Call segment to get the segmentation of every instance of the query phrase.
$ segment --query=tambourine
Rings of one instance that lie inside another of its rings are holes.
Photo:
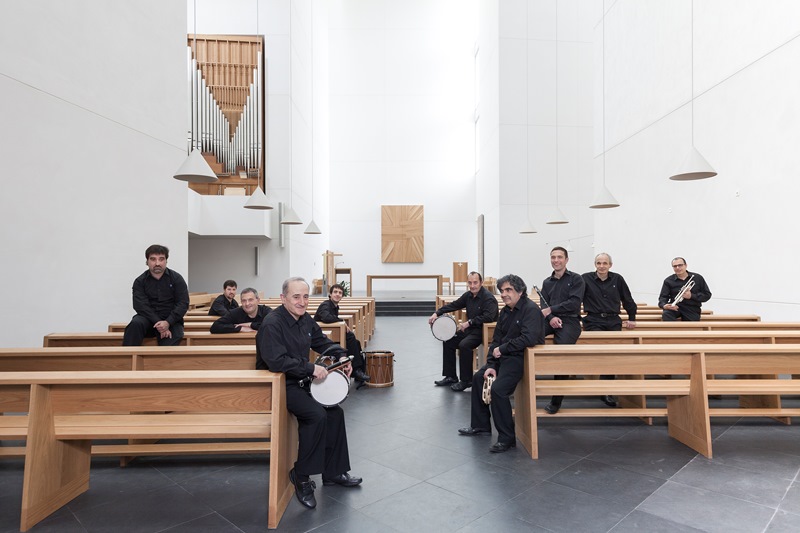
[[[320,380],[315,379],[311,382],[310,389],[311,396],[319,403],[326,407],[333,407],[343,402],[347,397],[349,393],[350,383],[349,377],[341,370],[333,370],[324,378]]]
[[[491,375],[489,376],[485,376],[483,385],[482,394],[482,400],[486,405],[490,405],[491,401],[491,388],[493,383],[495,379],[495,376]]]
[[[446,341],[452,338],[456,335],[457,327],[457,323],[455,318],[448,314],[444,314],[438,317],[437,317],[431,325],[431,332],[435,338],[441,341]]]

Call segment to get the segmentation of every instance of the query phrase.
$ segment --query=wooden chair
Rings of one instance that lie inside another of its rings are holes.
[[[467,262],[453,262],[453,266],[452,289],[454,294],[458,289],[458,284],[463,283],[465,288],[464,289],[466,292],[467,288],[467,280],[469,269]]]

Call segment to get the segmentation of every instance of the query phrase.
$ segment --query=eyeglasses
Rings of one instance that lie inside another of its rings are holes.
[[[676,265],[672,265],[672,268],[676,268],[683,267],[686,265],[684,264],[678,264]]]

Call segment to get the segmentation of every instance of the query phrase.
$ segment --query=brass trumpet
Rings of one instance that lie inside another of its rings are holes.
[[[684,286],[680,290],[674,301],[670,305],[678,305],[684,298],[684,293],[690,290],[694,287],[695,283],[693,280],[694,275],[691,275]]]
[[[485,405],[490,405],[491,401],[491,388],[495,378],[494,376],[485,376],[482,392],[482,399]]]

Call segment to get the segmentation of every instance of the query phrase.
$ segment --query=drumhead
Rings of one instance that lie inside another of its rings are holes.
[[[313,398],[319,403],[324,406],[329,407],[337,405],[345,400],[349,393],[350,381],[346,374],[340,370],[332,370],[323,380],[313,380],[311,384],[310,391]]]
[[[455,336],[457,330],[457,326],[455,318],[447,314],[445,314],[438,317],[431,325],[431,330],[434,337],[441,341],[446,341]]]

